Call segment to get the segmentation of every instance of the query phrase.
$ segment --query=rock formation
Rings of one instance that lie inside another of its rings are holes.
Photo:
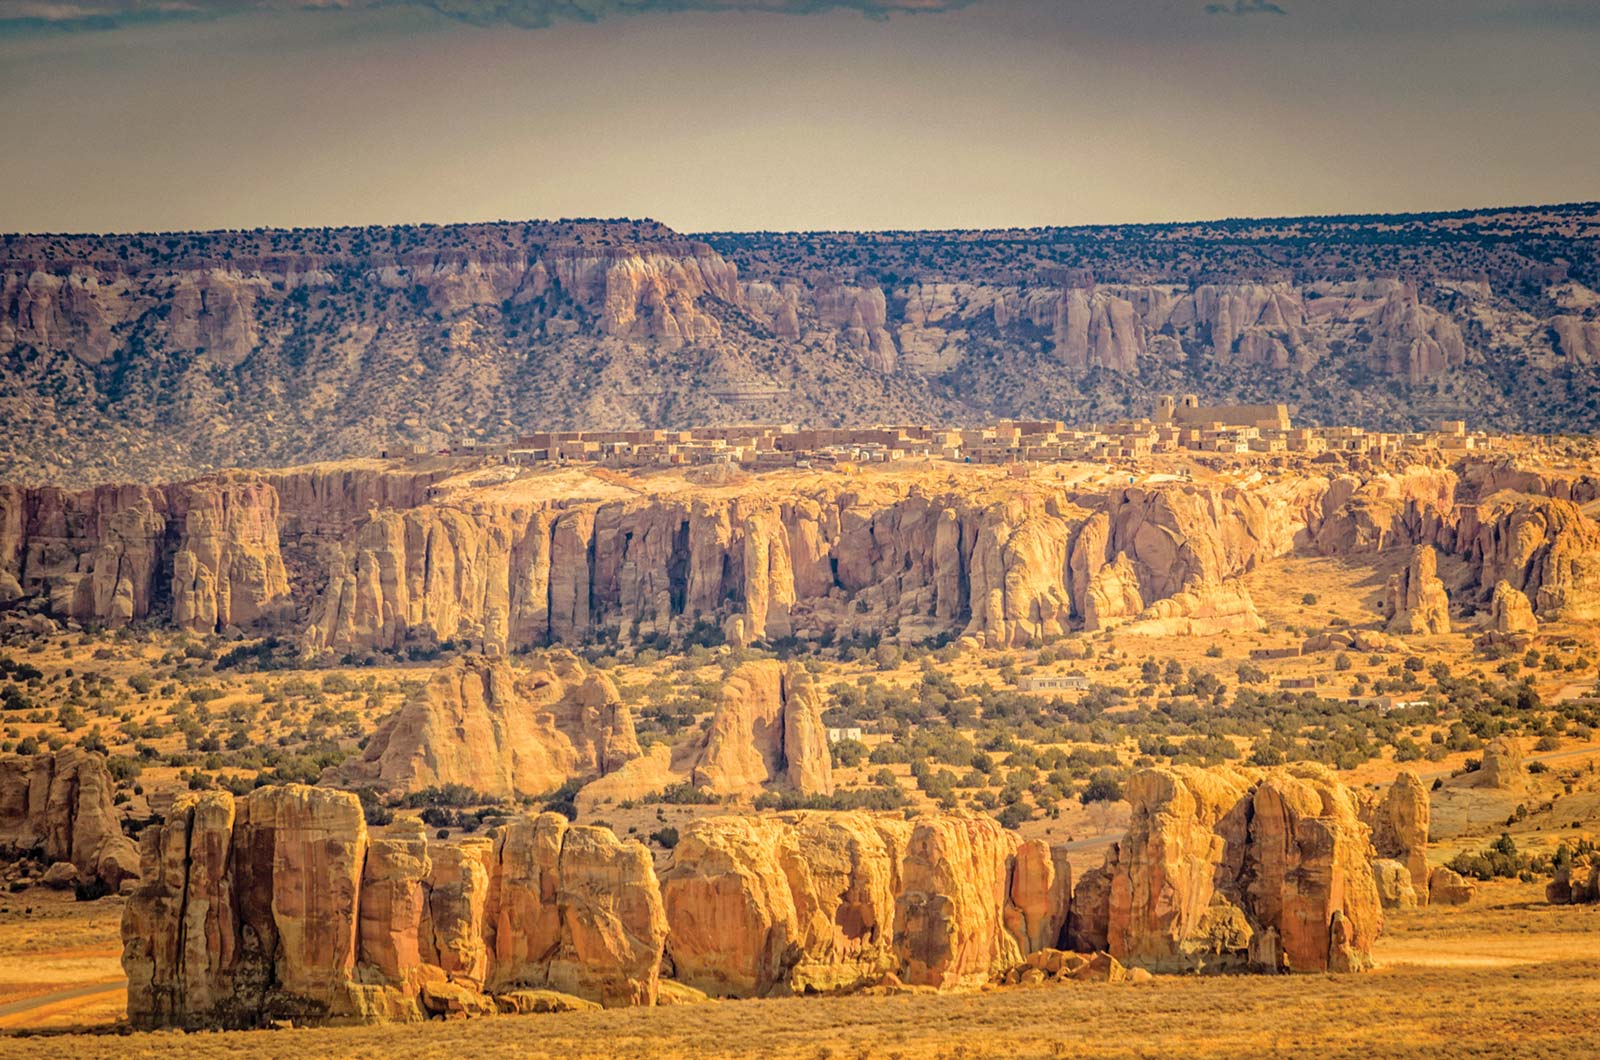
[[[1318,767],[1300,766],[1254,774],[1228,770],[1158,769],[1137,773],[1125,788],[1134,812],[1127,835],[1109,852],[1103,870],[1084,875],[1075,894],[1069,937],[1093,942],[1105,936],[1110,954],[1125,964],[1160,971],[1251,969],[1266,971],[1350,971],[1368,966],[1371,943],[1382,926],[1382,910],[1373,878],[1371,841],[1353,794]]]
[[[1415,903],[1427,904],[1429,868],[1427,859],[1430,819],[1430,793],[1415,772],[1404,770],[1382,796],[1366,792],[1359,805],[1360,816],[1370,829],[1373,847],[1380,859],[1389,860],[1404,868],[1406,886],[1413,894]],[[1384,894],[1395,894],[1398,901],[1399,890],[1391,886]]]
[[[297,629],[311,654],[355,655],[442,644],[502,654],[593,639],[685,638],[706,625],[724,627],[741,643],[878,634],[912,641],[959,633],[992,647],[1019,646],[1072,631],[1129,623],[1153,633],[1200,634],[1254,629],[1259,621],[1239,579],[1264,562],[1306,547],[1331,555],[1363,554],[1404,545],[1441,550],[1459,559],[1457,584],[1486,604],[1499,580],[1527,596],[1539,618],[1600,616],[1600,528],[1575,501],[1488,489],[1505,482],[1587,496],[1589,487],[1533,479],[1469,461],[1461,473],[1431,467],[1301,473],[1228,489],[1180,482],[1085,493],[1047,481],[1019,481],[954,467],[944,479],[913,476],[762,478],[735,495],[714,489],[612,499],[616,488],[594,479],[600,499],[524,502],[518,490],[438,486],[438,473],[392,467],[310,467],[266,473],[227,473],[168,487],[110,487],[80,492],[0,487],[0,593],[61,618],[87,622],[160,621],[197,632],[243,628]],[[1443,628],[1440,587],[1420,556],[1395,585],[1396,624]]]
[[[607,676],[586,666],[569,652],[553,650],[536,659],[530,669],[519,669],[502,660],[469,655],[448,665],[430,680],[420,698],[412,699],[379,724],[360,755],[331,770],[324,781],[350,787],[371,787],[392,795],[457,784],[497,799],[547,794],[570,780],[609,775],[641,754],[630,711]]]
[[[1491,615],[1490,628],[1497,633],[1530,633],[1538,631],[1538,622],[1528,597],[1502,579],[1495,586],[1491,602]]]
[[[115,786],[102,754],[70,748],[51,753],[0,756],[0,853],[9,856],[34,855],[49,862],[74,865],[79,882],[96,881],[113,893],[140,873],[137,845],[124,835],[112,800]]]
[[[811,675],[800,665],[761,660],[740,665],[723,683],[721,699],[701,742],[689,749],[691,782],[699,789],[718,795],[748,794],[769,786],[781,787],[802,795],[832,795],[834,788],[826,729],[822,721],[821,696]]]
[[[686,829],[661,880],[669,925],[668,956],[676,979],[720,997],[833,991],[877,982],[891,974],[904,983],[945,988],[978,985],[1018,964],[1033,950],[1056,946],[1068,911],[1070,881],[1061,852],[1020,840],[987,817],[925,816],[910,821],[861,813],[805,814],[755,818],[729,817],[701,819]]]
[[[1406,567],[1390,582],[1389,629],[1393,633],[1426,635],[1450,632],[1449,603],[1444,586],[1437,574],[1437,554],[1431,546],[1423,545],[1415,548]]]
[[[608,829],[573,826],[555,813],[521,818],[458,844],[429,845],[415,826],[369,838],[358,799],[347,793],[295,785],[259,789],[238,800],[222,791],[182,796],[164,823],[142,835],[144,881],[125,909],[123,965],[129,977],[129,1020],[137,1027],[251,1027],[279,1019],[316,1022],[367,1022],[495,1012],[493,997],[507,997],[513,1009],[522,990],[552,989],[605,1005],[653,1004],[666,925],[650,854],[637,843],[620,843]]]
[[[985,816],[814,812],[699,818],[685,828],[658,881],[648,850],[601,827],[574,826],[557,814],[512,817],[482,835],[431,844],[415,821],[369,835],[353,793],[294,785],[261,788],[239,799],[221,791],[182,795],[164,821],[141,835],[142,881],[125,907],[123,929],[130,1020],[136,1027],[251,1027],[282,1019],[304,1022],[374,1022],[598,1005],[635,1007],[670,998],[831,992],[889,982],[951,990],[1049,976],[1117,978],[1119,971],[1355,971],[1366,967],[1382,920],[1379,882],[1409,888],[1411,868],[1396,860],[1377,864],[1356,796],[1317,766],[1260,771],[1146,770],[1129,783],[1134,819],[1103,865],[1073,884],[1065,850],[1022,838]],[[1416,827],[1409,785],[1381,802],[1388,820]]]
[[[1526,787],[1527,779],[1521,746],[1517,739],[1511,736],[1500,736],[1490,741],[1483,752],[1480,768],[1474,772],[1465,775],[1468,786],[1503,791],[1521,791]]]
[[[1476,893],[1476,884],[1446,866],[1440,865],[1431,870],[1429,880],[1430,903],[1449,906],[1464,905],[1470,903]]]
[[[1588,904],[1600,902],[1600,864],[1591,853],[1586,859],[1575,859],[1558,867],[1551,881],[1546,888],[1546,900],[1553,904]]]

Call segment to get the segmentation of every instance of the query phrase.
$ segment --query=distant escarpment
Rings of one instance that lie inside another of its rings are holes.
[[[1452,215],[968,232],[680,235],[648,220],[111,236],[0,236],[0,477],[66,484],[116,477],[181,477],[219,466],[276,464],[365,455],[397,440],[436,444],[468,436],[507,436],[527,427],[636,427],[772,418],[815,424],[1063,414],[1084,421],[1145,412],[1155,393],[1194,389],[1217,399],[1289,400],[1306,420],[1399,429],[1450,416],[1506,428],[1594,429],[1600,380],[1600,209],[1594,204]]]
[[[378,464],[222,474],[162,487],[105,487],[84,492],[0,487],[0,601],[99,626],[152,621],[195,632],[270,631],[316,655],[342,657],[449,645],[494,654],[606,639],[639,645],[712,635],[739,644],[876,635],[911,641],[964,636],[990,647],[1021,645],[1078,630],[1119,626],[1134,634],[1203,635],[1259,629],[1261,622],[1239,576],[1295,551],[1354,556],[1402,547],[1418,549],[1417,569],[1396,584],[1389,604],[1397,630],[1448,630],[1450,610],[1492,612],[1497,587],[1524,596],[1535,620],[1586,620],[1600,614],[1600,527],[1583,509],[1593,485],[1586,479],[1540,481],[1469,457],[1451,467],[1346,465],[1326,460],[1238,485],[1167,481],[1085,492],[1056,479],[1017,480],[992,470],[753,477],[742,487],[622,491],[598,479],[564,479],[553,500],[534,489],[455,483]]]
[[[123,933],[129,1019],[135,1027],[252,1027],[275,1022],[377,1022],[526,1011],[551,1003],[547,990],[605,1006],[649,1006],[667,994],[760,997],[900,984],[948,990],[1082,973],[1117,979],[1126,965],[1162,971],[1350,972],[1366,969],[1383,920],[1373,839],[1361,798],[1319,769],[1253,771],[1146,770],[1132,782],[1133,823],[1104,865],[1074,886],[1064,850],[1019,837],[990,818],[960,814],[810,813],[702,818],[688,825],[659,876],[645,846],[552,813],[512,818],[480,837],[432,843],[416,823],[369,834],[354,794],[301,786],[263,787],[239,799],[221,791],[182,795],[165,821],[142,835],[143,881],[124,909]]]

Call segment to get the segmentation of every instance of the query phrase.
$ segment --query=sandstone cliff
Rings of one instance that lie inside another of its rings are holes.
[[[629,708],[621,702],[612,681],[565,651],[548,651],[525,670],[498,659],[467,656],[435,674],[420,698],[411,700],[379,724],[360,755],[329,771],[323,781],[349,787],[371,787],[392,795],[445,785],[461,785],[496,799],[546,794],[573,779],[589,779],[610,774],[641,754]]]
[[[1350,971],[1368,966],[1370,946],[1382,926],[1382,912],[1371,866],[1373,854],[1369,829],[1361,820],[1355,795],[1318,767],[1301,766],[1258,773],[1180,768],[1148,770],[1136,775],[1126,787],[1133,814],[1128,832],[1108,855],[1103,868],[1082,877],[1075,892],[1069,938],[1093,944],[1104,938],[1110,954],[1126,964],[1162,971],[1250,969],[1261,971]]]
[[[0,755],[0,855],[36,855],[47,861],[73,864],[82,881],[96,880],[114,893],[124,882],[140,875],[137,846],[124,835],[112,801],[115,786],[102,755],[73,748],[30,756]]]
[[[595,479],[596,499],[538,497],[536,490],[439,484],[436,475],[372,466],[226,474],[166,487],[105,487],[76,493],[0,487],[0,595],[66,618],[95,623],[164,622],[192,631],[297,630],[308,653],[342,655],[446,644],[497,654],[608,636],[623,641],[685,637],[702,625],[720,625],[739,643],[877,634],[913,641],[957,632],[994,647],[1021,645],[1077,630],[1134,622],[1148,632],[1208,634],[1259,627],[1239,578],[1269,560],[1304,548],[1345,557],[1420,546],[1453,557],[1451,592],[1489,607],[1500,581],[1527,597],[1538,619],[1582,620],[1600,613],[1600,528],[1576,501],[1500,489],[1503,480],[1585,496],[1587,488],[1566,478],[1543,483],[1468,459],[1452,470],[1416,466],[1355,472],[1321,464],[1242,487],[1173,483],[1089,493],[1048,481],[1017,483],[965,468],[941,475],[759,477],[748,491],[702,488],[628,496]],[[1394,602],[1397,622],[1444,629],[1437,574],[1419,570]]]
[[[826,732],[821,717],[821,697],[810,674],[801,665],[764,660],[742,664],[723,683],[720,702],[702,739],[686,749],[693,786],[716,795],[748,794],[769,786],[782,787],[802,795],[831,795],[834,789]]]
[[[125,909],[123,965],[129,976],[129,1019],[137,1027],[251,1027],[277,1019],[318,1022],[366,1022],[495,1011],[490,995],[511,999],[522,989],[550,988],[608,1005],[653,1004],[666,925],[650,856],[638,843],[620,843],[609,830],[572,826],[557,814],[516,819],[481,838],[431,846],[415,828],[369,837],[355,796],[323,789],[290,786],[259,789],[238,801],[222,791],[182,796],[165,823],[141,836],[145,880]]]
[[[249,1027],[284,1018],[304,1022],[367,1022],[522,1011],[559,1002],[529,991],[550,991],[605,1005],[654,1005],[665,979],[721,997],[838,991],[895,982],[946,990],[1015,981],[1024,967],[1064,963],[1061,947],[1111,951],[1093,960],[1160,971],[1355,971],[1366,967],[1382,920],[1377,859],[1363,814],[1375,814],[1384,848],[1406,858],[1419,850],[1414,785],[1403,780],[1384,800],[1365,804],[1318,767],[1262,771],[1148,770],[1129,784],[1134,819],[1101,868],[1073,883],[1064,850],[1025,840],[985,816],[824,813],[704,817],[687,826],[658,880],[648,850],[598,827],[573,826],[557,814],[516,817],[483,835],[432,844],[414,822],[369,835],[356,796],[320,787],[264,787],[240,799],[219,791],[182,795],[164,822],[141,836],[142,881],[124,909],[123,931],[131,1022],[137,1027]]]

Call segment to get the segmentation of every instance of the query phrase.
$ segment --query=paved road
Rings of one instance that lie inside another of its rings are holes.
[[[102,982],[79,985],[0,1005],[0,1026],[12,1026],[11,1018],[37,1009],[67,1001],[103,994],[111,994],[125,989],[125,982]]]

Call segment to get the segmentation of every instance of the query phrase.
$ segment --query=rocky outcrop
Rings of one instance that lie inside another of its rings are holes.
[[[1351,792],[1318,767],[1294,767],[1260,773],[1179,768],[1142,771],[1125,788],[1133,811],[1128,832],[1108,855],[1100,874],[1085,874],[1074,897],[1074,920],[1068,935],[1097,942],[1103,927],[1109,953],[1124,964],[1160,971],[1251,969],[1262,971],[1351,971],[1370,965],[1370,947],[1382,925],[1381,905],[1373,879],[1370,835]]]
[[[349,787],[371,787],[390,795],[447,785],[461,785],[492,798],[514,798],[549,793],[572,779],[591,779],[612,773],[641,754],[630,711],[607,676],[586,666],[569,652],[553,649],[524,669],[502,660],[469,655],[438,671],[418,698],[411,699],[377,726],[360,754],[330,771],[323,781]]]
[[[1491,600],[1490,629],[1499,633],[1530,633],[1538,631],[1538,622],[1531,603],[1526,595],[1511,586],[1509,582],[1502,580],[1496,583]]]
[[[1500,791],[1521,791],[1526,787],[1527,777],[1521,746],[1517,739],[1511,736],[1502,736],[1491,740],[1484,750],[1479,769],[1465,776],[1470,782],[1469,786]]]
[[[516,996],[522,990],[552,989],[605,1005],[653,1004],[666,926],[651,858],[640,844],[619,842],[609,830],[569,825],[559,814],[516,819],[481,838],[431,846],[414,826],[400,826],[394,834],[369,837],[353,794],[289,785],[259,789],[240,800],[220,791],[181,797],[164,823],[142,836],[144,880],[125,908],[123,964],[129,978],[129,1020],[135,1027],[252,1027],[282,1018],[303,1022],[369,1022],[494,1012],[494,995]]]
[[[1389,632],[1426,635],[1450,632],[1449,602],[1444,586],[1437,573],[1438,563],[1437,554],[1431,546],[1423,545],[1414,549],[1406,567],[1391,580],[1389,591]]]
[[[1404,882],[1413,895],[1413,903],[1427,904],[1429,868],[1427,858],[1430,823],[1430,797],[1428,789],[1414,772],[1405,769],[1381,796],[1371,793],[1365,793],[1359,804],[1360,815],[1371,831],[1372,844],[1378,856],[1399,865],[1406,872]],[[1386,889],[1379,887],[1387,895],[1393,893],[1398,901],[1400,889],[1392,886]]]
[[[166,621],[193,633],[219,632],[232,627],[266,627],[290,620],[293,613],[287,574],[279,549],[277,494],[252,475],[223,474],[187,483],[161,487],[110,486],[79,492],[9,489],[0,492],[0,560],[5,596],[38,598],[57,616],[115,627],[150,618]]]
[[[1222,583],[1201,581],[1193,582],[1171,597],[1158,601],[1140,613],[1126,628],[1127,633],[1158,636],[1209,637],[1231,632],[1255,632],[1265,629],[1265,624],[1259,616],[1248,591],[1240,581],[1235,579]]]
[[[1464,509],[1452,536],[1454,548],[1476,572],[1476,581],[1486,595],[1503,581],[1529,599],[1539,620],[1591,621],[1600,617],[1600,525],[1585,515],[1577,503],[1566,500],[1503,492]]]
[[[704,818],[686,829],[661,880],[670,930],[668,956],[676,979],[717,996],[754,996],[832,991],[875,983],[890,975],[908,984],[947,988],[978,985],[1020,964],[1029,952],[1057,945],[1068,911],[1070,879],[1063,854],[1037,843],[1025,843],[987,817],[924,816],[909,820],[850,813]]]
[[[113,893],[140,873],[138,848],[122,831],[120,818],[113,805],[114,784],[102,754],[71,748],[51,753],[0,756],[0,852],[10,857],[35,856],[49,862],[74,866],[78,883],[93,881]]]
[[[1587,857],[1569,860],[1566,864],[1559,865],[1546,889],[1546,900],[1553,904],[1588,904],[1600,902],[1600,864],[1592,854]]]
[[[689,750],[691,782],[699,789],[718,795],[749,794],[770,786],[786,789],[803,796],[832,794],[834,789],[826,730],[823,724],[820,693],[810,673],[797,663],[785,665],[769,659],[740,665],[723,683],[721,698],[703,738]]]

